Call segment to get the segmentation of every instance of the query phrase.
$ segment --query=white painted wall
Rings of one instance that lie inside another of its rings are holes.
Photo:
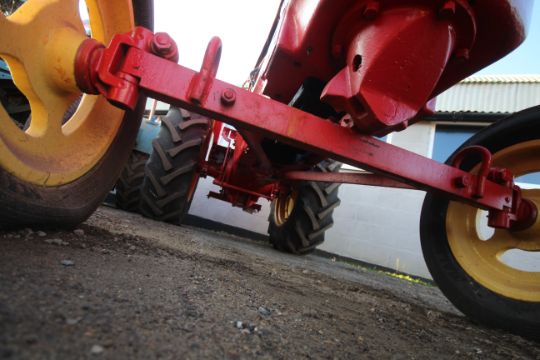
[[[425,193],[417,190],[393,189],[352,185],[342,185],[339,193],[342,203],[334,212],[335,226],[327,232],[325,243],[319,249],[411,274],[429,278],[430,276],[422,256],[419,233],[419,225],[420,211]],[[435,127],[432,123],[419,123],[402,132],[393,134],[389,142],[393,144],[425,156],[431,156],[431,146],[434,135]]]
[[[267,235],[269,208],[269,202],[261,198],[258,203],[262,205],[261,211],[255,214],[250,214],[245,212],[240,208],[234,207],[229,203],[211,198],[207,198],[209,191],[219,192],[219,187],[212,183],[213,179],[209,177],[205,179],[200,179],[194,198],[188,213],[194,215],[207,219],[244,229]]]
[[[325,243],[319,249],[366,262],[383,266],[418,276],[430,277],[422,257],[419,236],[419,215],[425,192],[412,190],[394,189],[349,185],[342,185],[338,193],[342,201],[334,213],[335,226],[327,232]],[[212,184],[212,179],[208,178],[200,180],[189,214],[260,233],[265,235],[268,225],[269,203],[262,199],[259,203],[263,206],[261,212],[251,215],[222,201],[205,198],[210,190],[219,191],[218,187]],[[419,123],[402,132],[393,134],[390,139],[391,143],[425,156],[430,156],[435,127],[432,123]]]

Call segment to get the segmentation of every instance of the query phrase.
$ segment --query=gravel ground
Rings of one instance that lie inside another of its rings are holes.
[[[74,231],[27,229],[16,232],[0,232],[0,358],[27,359],[198,359],[202,358],[231,359],[306,359],[430,359],[434,358],[471,359],[540,359],[539,344],[518,337],[475,325],[455,310],[435,287],[403,281],[377,272],[315,256],[297,257],[280,254],[264,244],[226,234],[153,222],[134,215],[102,207],[84,224]]]

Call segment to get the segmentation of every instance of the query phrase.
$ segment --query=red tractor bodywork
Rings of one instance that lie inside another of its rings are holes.
[[[326,84],[321,97],[336,109],[351,114],[356,126],[363,134],[382,134],[406,127],[408,121],[415,118],[427,101],[459,81],[504,56],[518,46],[524,38],[526,17],[533,3],[526,1],[474,1],[474,6],[465,0],[436,1],[432,0],[402,0],[398,1],[356,0],[335,1],[329,0],[304,0],[291,2],[282,8],[266,56],[259,61],[254,91],[288,104],[306,78],[317,78]]]
[[[163,41],[144,29],[138,29],[132,34],[117,35],[107,50],[89,41],[80,51],[78,67],[86,71],[78,76],[79,86],[87,92],[100,92],[115,104],[132,107],[140,91],[154,98],[215,118],[205,154],[201,158],[200,173],[213,177],[222,190],[209,196],[227,201],[248,211],[258,211],[257,199],[261,197],[271,200],[281,192],[286,192],[292,180],[313,179],[306,171],[325,158],[331,158],[381,174],[369,179],[346,175],[341,180],[372,185],[409,187],[442,192],[453,198],[490,210],[490,225],[507,228],[530,221],[534,211],[502,169],[490,168],[491,156],[480,149],[469,150],[463,156],[483,155],[482,170],[477,176],[458,169],[462,158],[452,166],[444,165],[373,138],[404,128],[420,119],[431,99],[460,80],[504,56],[523,41],[532,2],[507,0],[445,1],[421,0],[297,0],[283,3],[262,55],[251,77],[250,91],[239,89],[215,79],[220,55],[219,39],[211,40],[200,72],[194,72],[163,58],[174,58],[174,54],[155,50]],[[339,181],[335,174],[318,180]],[[235,125],[237,130],[224,126],[221,121]]]

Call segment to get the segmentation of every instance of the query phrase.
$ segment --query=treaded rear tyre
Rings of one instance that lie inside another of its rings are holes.
[[[153,151],[145,167],[145,176],[141,191],[140,213],[145,216],[157,220],[176,224],[180,224],[189,209],[199,176],[198,167],[204,140],[207,134],[210,123],[208,118],[176,108],[171,108],[168,113],[162,120],[162,124],[157,138],[153,140]]]
[[[422,249],[426,263],[434,280],[445,295],[456,307],[473,320],[492,327],[501,328],[536,340],[540,340],[540,301],[518,299],[524,295],[518,295],[507,289],[518,289],[520,282],[527,281],[527,273],[519,273],[510,281],[506,281],[506,269],[502,266],[493,271],[488,261],[491,257],[479,251],[468,251],[457,257],[452,246],[457,241],[461,244],[472,246],[476,244],[497,241],[498,233],[507,237],[522,236],[522,232],[513,232],[506,230],[496,230],[491,238],[478,240],[477,235],[461,236],[460,228],[467,229],[474,220],[467,216],[467,206],[449,201],[447,197],[433,193],[428,193],[424,201],[421,214],[420,230]],[[493,166],[502,166],[515,173],[515,169],[521,169],[517,175],[540,171],[540,154],[535,149],[540,148],[540,107],[535,107],[515,114],[492,125],[478,133],[462,145],[450,158],[465,146],[480,145],[489,149],[493,155]],[[511,152],[522,146],[528,151],[528,156],[515,156],[508,162],[502,154]],[[462,168],[467,171],[477,165],[478,160],[464,162]],[[486,283],[480,272],[487,269],[491,283]],[[464,259],[474,257],[474,266],[467,269],[468,264]],[[538,298],[539,294],[531,290],[527,294]],[[523,164],[532,164],[532,167],[522,168]],[[532,234],[537,242],[540,234]],[[456,221],[455,213],[461,216]],[[496,258],[501,259],[500,252]],[[530,144],[535,144],[533,149]]]
[[[296,254],[306,254],[314,251],[317,246],[323,243],[326,230],[333,226],[333,211],[340,203],[338,196],[339,183],[305,181],[298,184],[293,190],[292,200],[295,201],[290,214],[284,218],[280,218],[279,213],[280,201],[287,201],[282,199],[276,199],[271,204],[268,233],[270,242],[276,250]],[[315,171],[326,172],[338,172],[342,164],[331,160],[325,160],[316,166]]]
[[[133,212],[138,212],[140,204],[141,198],[140,194],[145,174],[145,165],[149,157],[149,155],[133,150],[116,184],[115,190],[115,197],[116,207],[123,210]]]

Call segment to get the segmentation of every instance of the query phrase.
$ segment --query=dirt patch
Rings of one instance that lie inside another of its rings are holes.
[[[249,359],[254,358],[386,358],[397,359],[420,358],[475,358],[479,359],[540,358],[538,344],[494,330],[486,329],[473,324],[457,312],[434,287],[419,285],[312,256],[300,258],[282,255],[264,245],[228,235],[155,223],[133,215],[102,208],[76,232],[24,230],[17,232],[0,232],[0,358],[70,358],[189,358]]]

